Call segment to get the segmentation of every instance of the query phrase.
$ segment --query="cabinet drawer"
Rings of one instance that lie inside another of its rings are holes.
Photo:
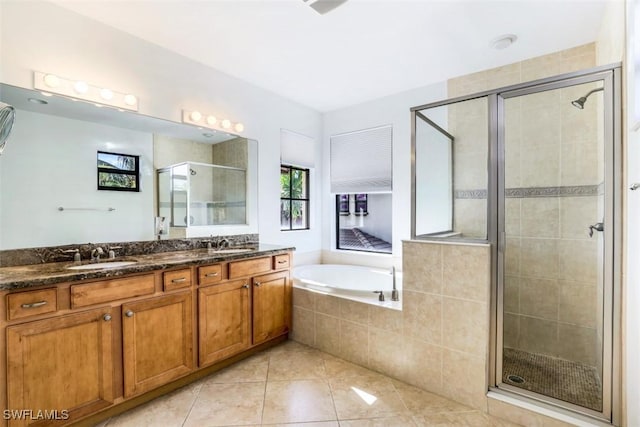
[[[180,269],[182,270],[169,271],[163,273],[163,279],[164,291],[169,291],[177,289],[186,288],[191,287],[191,269]]]
[[[229,265],[229,279],[233,279],[241,277],[251,276],[260,273],[271,271],[272,266],[271,257],[265,257],[263,258],[259,258],[240,261],[232,262]]]
[[[154,279],[153,275],[139,276],[102,281],[89,284],[71,285],[71,302],[72,308],[87,306],[122,299],[153,294],[155,290]]]
[[[274,262],[273,263],[273,269],[276,270],[285,269],[290,267],[290,255],[288,254],[283,254],[281,255],[277,255],[273,257]]]
[[[8,320],[12,320],[41,314],[55,312],[57,309],[57,291],[55,287],[48,289],[38,290],[8,294],[7,297],[7,314]]]
[[[217,283],[223,279],[222,274],[222,264],[216,264],[214,265],[204,266],[198,268],[198,279],[199,285],[205,285]]]

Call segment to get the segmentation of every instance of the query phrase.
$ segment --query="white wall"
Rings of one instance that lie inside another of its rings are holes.
[[[279,174],[280,128],[286,128],[312,137],[320,142],[322,116],[318,112],[147,42],[49,3],[30,2],[0,2],[0,77],[2,82],[31,89],[34,70],[57,74],[64,77],[83,79],[94,84],[107,86],[119,91],[133,93],[138,96],[140,113],[180,122],[182,109],[197,110],[244,122],[246,130],[241,135],[259,141],[259,223],[260,237],[263,242],[296,245],[300,254],[320,250],[320,228],[316,226],[307,232],[283,233],[279,231]],[[314,200],[313,217],[320,218],[320,203]],[[314,198],[320,196],[320,186],[312,187]],[[316,144],[316,156],[320,157],[320,144]],[[321,168],[316,166],[317,176],[321,175]]]
[[[625,337],[624,362],[625,381],[624,385],[626,426],[640,426],[640,366],[637,361],[640,350],[640,312],[638,308],[640,304],[640,267],[638,260],[640,249],[640,190],[631,191],[627,189],[634,183],[640,183],[640,130],[633,130],[640,122],[640,97],[638,93],[640,86],[640,45],[638,39],[640,35],[640,0],[627,1],[626,19],[627,23],[626,42],[626,52],[627,58],[625,63],[626,83],[626,127],[623,131],[626,137],[626,185],[623,190],[627,195],[626,202],[625,221],[626,233],[624,238],[626,259],[623,275],[624,321]]]
[[[0,159],[0,176],[4,185],[0,199],[1,249],[67,244],[71,242],[110,242],[128,240],[153,240],[153,146],[151,134],[49,115],[17,110],[17,119],[5,153]],[[140,156],[140,192],[97,191],[97,150]],[[115,211],[57,211],[61,207],[115,208]]]
[[[375,265],[389,268],[392,264],[401,269],[402,248],[401,241],[410,238],[411,182],[411,131],[410,108],[419,105],[447,98],[446,83],[443,82],[375,100],[324,114],[323,150],[322,155],[325,173],[322,179],[323,190],[322,219],[322,250],[323,262],[332,263],[343,263],[366,265]],[[329,168],[330,160],[330,136],[389,124],[393,126],[393,199],[392,216],[393,220],[392,237],[393,256],[361,253],[350,251],[337,251],[335,239],[335,195],[330,194]]]

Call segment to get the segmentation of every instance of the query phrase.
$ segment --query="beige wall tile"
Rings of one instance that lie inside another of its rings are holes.
[[[368,311],[369,305],[362,303],[345,299],[339,299],[340,309],[340,318],[365,325],[369,324],[368,323]]]
[[[520,278],[516,276],[505,276],[504,281],[504,311],[510,313],[520,313]]]
[[[442,249],[443,257],[443,287],[442,291],[443,295],[453,296],[483,302],[488,302],[490,286],[490,268],[489,264],[490,254],[490,248],[482,246],[468,246],[444,245]]]
[[[526,237],[549,238],[558,238],[560,234],[560,203],[558,197],[548,198],[539,197],[541,198],[527,198],[521,199],[521,236]]]
[[[442,341],[442,297],[430,294],[425,294],[414,292],[404,291],[403,305],[404,319],[404,335],[416,338],[435,344],[440,344]]]
[[[517,348],[525,351],[554,356],[558,356],[558,323],[555,321],[544,320],[526,316],[520,316],[520,330],[518,344]]]
[[[454,218],[454,230],[462,233],[464,237],[473,238],[486,238],[487,232],[487,220],[486,216],[487,208],[485,199],[455,199]]]
[[[443,347],[450,348],[483,357],[487,354],[489,334],[487,304],[478,302],[462,300],[453,298],[443,297]]]
[[[403,312],[401,311],[375,306],[369,306],[369,326],[388,331],[401,334],[403,330]]]
[[[527,277],[549,278],[554,279],[558,277],[558,241],[550,239],[543,239],[521,238],[521,253],[520,270],[522,276]]]
[[[314,346],[315,344],[315,317],[314,312],[300,307],[294,306],[293,309],[293,322],[291,336],[293,340],[307,345]]]
[[[369,328],[369,368],[374,370],[396,378],[400,377],[404,369],[405,363],[405,354],[403,351],[404,344],[402,335],[374,328]]]
[[[560,184],[564,186],[583,185],[598,185],[598,159],[597,146],[594,144],[574,143],[561,145],[561,175]]]
[[[562,73],[562,64],[561,66],[562,54],[559,52],[541,56],[525,60],[521,62],[521,77],[523,82],[525,82],[552,76]]]
[[[411,242],[403,242],[403,290],[426,292],[440,294],[442,290],[442,245]]]
[[[506,237],[505,260],[505,274],[515,276],[519,276],[521,272],[521,239],[518,237]]]
[[[317,348],[328,353],[335,355],[339,354],[340,336],[340,320],[335,317],[324,315],[320,313],[315,313],[316,324],[315,345]]]
[[[443,351],[443,368],[442,372],[443,384],[443,395],[470,406],[474,408],[486,411],[486,394],[488,390],[486,363],[485,358],[479,357],[456,351],[445,349]]]
[[[560,169],[559,143],[531,146],[525,145],[524,139],[521,149],[521,161],[520,165],[521,183],[521,187],[541,187],[556,186],[560,185],[560,177],[559,173]]]
[[[553,279],[526,278],[524,277],[520,279],[520,313],[526,315],[556,321],[558,320],[559,290],[557,280]]]
[[[487,167],[487,151],[480,153],[476,151],[467,151],[457,150],[454,155],[454,189],[458,190],[487,189],[487,178],[488,174]]]
[[[566,197],[560,198],[561,237],[573,239],[589,239],[588,232],[588,226],[600,221],[597,212],[597,196],[590,196],[588,197]]]
[[[595,239],[591,240],[565,240],[558,241],[559,253],[559,278],[565,280],[582,282],[587,283],[596,283],[597,279],[597,268],[598,264],[597,247],[597,243]]]
[[[596,305],[598,301],[597,294],[597,287],[593,284],[588,284],[559,281],[559,321],[591,328],[595,328],[598,319],[597,315],[598,311]]]
[[[315,310],[315,303],[314,298],[316,294],[312,292],[302,289],[297,288],[293,287],[293,305],[308,310]]]
[[[566,359],[584,363],[592,366],[596,366],[598,357],[596,353],[596,345],[597,341],[596,330],[593,328],[587,328],[561,323],[559,326],[559,356]],[[603,350],[600,348],[598,354]]]
[[[488,89],[492,89],[504,87],[516,84],[521,82],[521,65],[520,61],[515,63],[487,70]]]
[[[510,348],[518,348],[519,327],[520,321],[521,316],[508,313],[505,313],[503,319],[503,346]]]
[[[442,394],[442,365],[443,351],[442,347],[407,337],[405,337],[403,351],[405,355],[405,364],[399,378],[404,381],[415,386],[434,393]]]
[[[317,294],[315,298],[316,312],[336,317],[340,317],[340,298],[335,297],[327,295]]]
[[[506,198],[505,201],[505,231],[508,236],[520,236],[521,230],[521,198]],[[506,188],[509,188],[508,184]]]
[[[338,356],[357,364],[364,366],[368,366],[368,327],[355,323],[344,320],[340,320],[340,339],[339,352]]]

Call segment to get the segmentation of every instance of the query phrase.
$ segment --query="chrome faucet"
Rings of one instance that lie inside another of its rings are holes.
[[[91,252],[91,262],[99,262],[100,260],[100,255],[103,255],[104,253],[103,249],[100,247],[95,247]]]
[[[394,301],[399,301],[399,293],[396,287],[396,271],[395,266],[391,266],[392,283],[393,287],[392,288],[391,300]]]

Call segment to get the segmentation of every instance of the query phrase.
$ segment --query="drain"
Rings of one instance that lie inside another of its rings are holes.
[[[525,379],[520,376],[516,375],[508,375],[507,378],[510,382],[518,384],[521,384],[525,382]]]

